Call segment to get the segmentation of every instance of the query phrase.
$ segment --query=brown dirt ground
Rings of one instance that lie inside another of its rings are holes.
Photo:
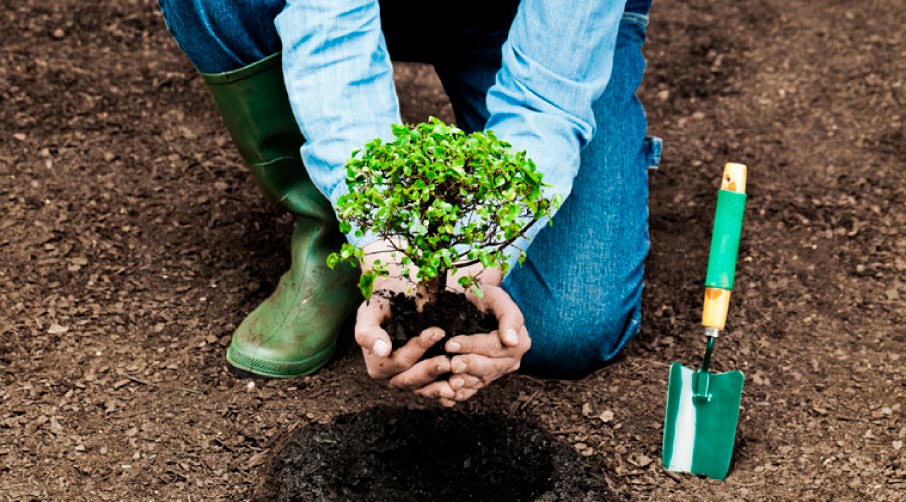
[[[906,4],[899,0],[809,2],[804,0],[659,0],[654,7],[646,51],[650,66],[641,95],[649,112],[651,130],[665,139],[663,168],[651,177],[652,254],[648,263],[643,330],[618,361],[577,383],[513,376],[481,393],[463,409],[533,417],[563,440],[598,458],[622,480],[622,491],[639,500],[906,500],[906,329],[906,210]],[[285,267],[291,220],[263,199],[246,173],[200,81],[169,37],[153,0],[122,0],[117,2],[0,0],[0,397],[0,500],[244,500],[263,484],[273,446],[301,426],[378,404],[427,405],[371,382],[351,347],[315,377],[251,385],[224,369],[223,353],[232,329],[268,293]],[[668,363],[698,361],[702,344],[697,323],[717,172],[727,159],[750,164],[750,200],[729,335],[721,340],[715,357],[720,369],[740,368],[748,374],[733,472],[725,483],[666,473],[658,464]],[[406,118],[417,121],[429,115],[452,116],[431,69],[410,65],[399,67],[399,86]]]

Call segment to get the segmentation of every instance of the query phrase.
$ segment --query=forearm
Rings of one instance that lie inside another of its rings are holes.
[[[295,117],[307,142],[301,148],[302,157],[312,181],[335,207],[339,197],[347,191],[344,167],[352,152],[377,137],[388,139],[391,135],[390,125],[401,121],[392,75],[392,66],[381,30],[378,0],[334,0],[328,1],[290,0],[275,22],[283,45],[283,64],[285,83]],[[354,229],[349,235],[351,242],[359,244],[369,241],[369,237],[355,238]]]
[[[625,1],[577,0],[524,0],[510,30],[509,37],[503,48],[503,65],[497,76],[497,82],[489,91],[487,101],[490,118],[486,127],[511,144],[515,150],[525,150],[543,175],[547,194],[558,194],[565,199],[569,196],[579,166],[581,149],[591,141],[597,126],[591,106],[602,94],[610,78],[617,35]],[[516,242],[511,253],[516,258],[520,250],[525,250],[533,237],[549,222],[546,218],[532,226],[524,238]],[[597,117],[598,121],[619,119],[610,117]]]

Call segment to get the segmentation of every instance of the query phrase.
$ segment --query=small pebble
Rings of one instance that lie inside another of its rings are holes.
[[[59,28],[56,28],[52,33],[52,37],[55,39],[59,40],[63,38],[64,38],[65,34],[64,30]]]

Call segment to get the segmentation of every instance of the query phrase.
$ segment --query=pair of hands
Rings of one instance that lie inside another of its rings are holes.
[[[391,315],[389,300],[379,295],[374,295],[360,306],[357,315],[355,331],[356,342],[361,347],[369,376],[375,379],[388,381],[391,386],[412,391],[427,398],[436,399],[445,406],[450,407],[473,396],[478,390],[504,375],[519,369],[522,357],[529,350],[531,343],[521,311],[505,291],[499,287],[500,273],[490,272],[480,286],[483,296],[479,298],[466,290],[465,295],[480,311],[493,313],[498,321],[498,330],[488,333],[457,336],[443,341],[445,350],[454,356],[442,355],[420,361],[426,351],[446,338],[444,331],[438,327],[429,328],[400,347],[392,347],[390,337],[380,326]],[[398,278],[384,278],[376,280],[374,290],[404,291],[412,284]],[[447,379],[437,380],[448,373],[454,374]]]

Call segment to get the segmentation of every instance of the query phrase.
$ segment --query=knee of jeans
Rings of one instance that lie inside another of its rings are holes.
[[[206,11],[205,3],[212,0],[158,0],[165,24],[170,32],[178,42],[184,42],[184,38],[191,35],[186,32],[193,28],[201,28],[198,20],[203,18],[200,14]]]
[[[527,323],[532,339],[532,349],[525,355],[523,367],[529,372],[549,377],[564,378],[581,378],[599,368],[616,355],[629,339],[637,333],[639,326],[641,301],[639,295],[628,301],[601,301],[593,305],[574,305],[560,306],[565,308],[551,309],[536,316],[528,316]]]
[[[189,11],[196,11],[199,4],[203,4],[205,0],[158,0],[159,6],[160,6],[166,20],[173,15],[183,14]]]
[[[184,14],[191,12],[199,13],[212,12],[223,9],[225,2],[222,0],[158,0],[159,4],[163,7],[172,9],[176,12]]]

